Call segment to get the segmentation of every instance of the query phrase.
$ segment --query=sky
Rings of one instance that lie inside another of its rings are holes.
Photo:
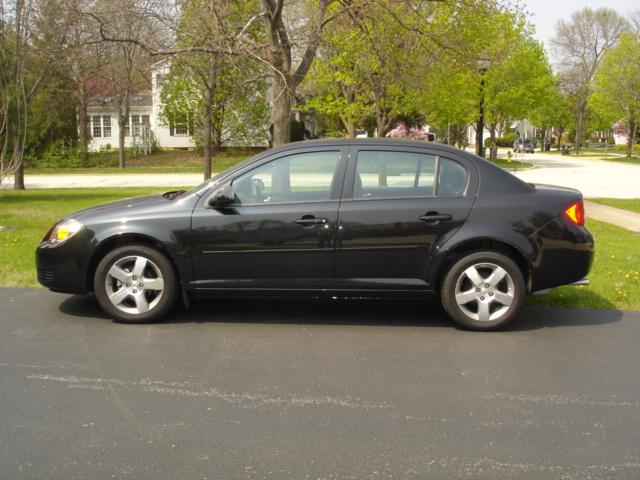
[[[568,18],[574,11],[579,10],[585,7],[597,8],[606,7],[613,8],[621,14],[625,16],[631,11],[640,10],[640,0],[530,0],[525,0],[528,10],[531,14],[531,21],[536,25],[536,37],[544,42],[546,47],[550,47],[549,41],[554,35],[554,29],[557,21],[562,18]]]

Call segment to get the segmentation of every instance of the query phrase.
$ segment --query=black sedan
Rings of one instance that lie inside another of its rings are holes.
[[[481,330],[500,328],[519,314],[526,294],[582,280],[589,271],[594,253],[594,240],[584,226],[583,195],[572,189],[528,184],[477,156],[439,144],[382,140],[331,140],[294,143],[264,152],[193,189],[107,203],[72,214],[53,226],[37,249],[38,280],[56,292],[79,293],[94,292],[102,308],[118,322],[153,322],[169,312],[179,297],[186,302],[190,296],[269,296],[408,297],[438,293],[449,316],[462,327]]]

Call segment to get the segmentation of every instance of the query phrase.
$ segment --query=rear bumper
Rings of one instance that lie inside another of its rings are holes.
[[[537,258],[532,262],[531,291],[533,292],[563,285],[581,284],[585,281],[593,263],[595,252],[595,243],[591,234],[583,227],[569,226],[565,231],[557,231],[562,233],[551,239],[547,236],[539,236],[535,239],[535,243],[538,247]]]

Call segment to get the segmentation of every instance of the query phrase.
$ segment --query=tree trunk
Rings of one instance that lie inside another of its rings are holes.
[[[212,166],[212,145],[211,112],[211,106],[212,102],[211,100],[212,94],[211,90],[206,90],[203,101],[202,119],[203,127],[204,157],[203,162],[204,180],[211,178]]]
[[[635,142],[636,122],[632,115],[628,122],[629,129],[627,151],[627,158],[631,158],[633,151],[633,146]]]
[[[490,160],[492,161],[496,161],[497,159],[497,154],[496,133],[496,125],[497,124],[493,123],[490,126],[490,137],[491,141],[490,154]]]
[[[16,168],[14,175],[14,190],[25,190],[24,175],[24,164],[22,146],[19,140],[14,147],[14,158],[17,159]]]
[[[128,114],[124,117],[120,112],[118,116],[119,134],[118,138],[119,146],[119,168],[123,169],[126,165],[125,140],[125,128],[128,121]]]
[[[87,101],[86,94],[83,89],[80,95],[80,101],[78,107],[78,126],[79,140],[81,149],[82,161],[86,163],[88,159],[88,139],[89,137],[87,127]]]
[[[580,100],[577,111],[576,118],[576,129],[575,142],[575,146],[576,156],[580,153],[581,140],[581,135],[583,116],[584,103]]]
[[[561,141],[564,130],[564,127],[559,127],[558,131],[557,144],[557,150],[560,151],[561,147]]]
[[[341,115],[341,120],[347,132],[347,137],[351,138],[355,138],[356,134],[355,132],[356,128],[356,126],[354,122],[350,119],[346,117],[342,116]]]
[[[387,115],[385,111],[381,110],[377,110],[375,115],[376,119],[376,136],[380,138],[384,138],[386,133],[389,126],[389,120]]]
[[[273,94],[273,111],[272,115],[273,131],[273,146],[276,147],[290,142],[290,130],[292,107],[292,93],[286,81],[279,72],[274,75]]]

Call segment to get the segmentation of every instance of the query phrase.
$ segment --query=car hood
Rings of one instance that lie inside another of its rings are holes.
[[[158,211],[175,208],[188,210],[193,208],[193,200],[192,196],[184,197],[182,196],[172,199],[165,197],[161,194],[152,195],[128,198],[100,204],[78,211],[67,217],[83,221],[87,221],[99,217],[116,215],[120,217],[143,213],[153,210]]]

